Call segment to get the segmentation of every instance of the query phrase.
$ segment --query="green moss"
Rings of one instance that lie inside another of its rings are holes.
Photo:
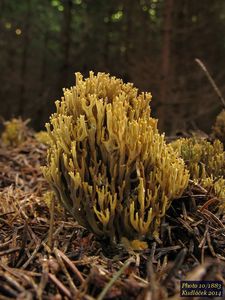
[[[188,184],[189,174],[185,168],[183,160],[178,157],[170,145],[166,145],[163,135],[159,134],[157,128],[157,120],[150,117],[150,106],[151,94],[147,93],[138,94],[138,90],[131,84],[125,84],[120,80],[103,73],[98,73],[96,77],[91,71],[89,78],[84,79],[80,73],[76,74],[76,86],[64,90],[64,96],[61,102],[56,101],[57,112],[51,116],[50,121],[46,126],[51,142],[47,159],[47,164],[43,170],[46,178],[50,183],[60,202],[73,216],[82,225],[100,236],[108,236],[113,241],[126,237],[130,240],[140,240],[150,237],[158,237],[161,221],[174,198],[179,198]]]

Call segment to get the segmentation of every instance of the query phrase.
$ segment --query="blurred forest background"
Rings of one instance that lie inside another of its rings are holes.
[[[204,62],[222,92],[225,93],[225,0],[206,0],[202,1],[190,0],[54,0],[0,0],[0,115],[6,120],[13,116],[19,116],[32,119],[32,125],[37,129],[43,128],[44,124],[48,119],[50,113],[54,111],[54,101],[62,96],[62,87],[69,87],[74,84],[74,73],[79,71],[88,76],[88,70],[108,72],[121,78],[127,82],[132,82],[142,91],[151,91],[153,95],[152,107],[154,116],[159,118],[160,128],[168,134],[173,134],[177,131],[198,128],[205,130],[209,130],[222,106],[205,75],[193,59],[198,58]]]

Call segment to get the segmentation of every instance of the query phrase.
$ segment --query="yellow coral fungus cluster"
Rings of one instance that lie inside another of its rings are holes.
[[[4,129],[1,135],[1,141],[3,145],[12,147],[16,147],[25,142],[30,138],[35,138],[35,139],[38,143],[47,145],[50,144],[50,139],[48,133],[45,131],[40,131],[35,133],[32,129],[30,129],[27,125],[30,121],[29,119],[24,121],[20,118],[12,118],[11,120],[4,122]]]
[[[219,140],[216,140],[212,143],[204,139],[198,138],[183,138],[171,143],[172,146],[184,160],[188,169],[189,169],[191,178],[196,182],[200,183],[203,187],[207,189],[212,191],[220,200],[219,207],[225,212],[225,154],[224,150],[223,145]]]
[[[50,145],[50,139],[48,133],[45,131],[40,131],[36,133],[35,132],[34,136],[37,141],[38,142],[42,144],[48,145],[49,143]]]
[[[151,93],[141,93],[129,83],[125,85],[121,80],[104,73],[99,73],[95,76],[91,71],[90,76],[84,80],[80,73],[76,73],[76,86],[64,90],[64,96],[61,101],[56,101],[57,112],[51,116],[50,121],[46,126],[51,142],[48,152],[47,165],[43,168],[44,174],[51,185],[61,203],[73,216],[82,225],[100,236],[106,236],[113,240],[119,240],[123,237],[140,240],[149,237],[157,237],[161,220],[165,214],[173,199],[181,196],[188,183],[189,175],[185,168],[183,160],[178,157],[170,145],[166,145],[163,135],[158,133],[156,120],[150,117],[150,107]]]
[[[212,175],[216,177],[225,175],[225,153],[223,148],[223,144],[218,140],[216,140],[212,143],[204,139],[198,138],[181,138],[172,143],[171,144],[174,149],[178,151],[179,155],[183,158],[190,172],[192,179],[196,179],[209,177]]]
[[[29,130],[27,126],[27,123],[30,121],[28,120],[24,122],[20,118],[19,119],[14,118],[4,123],[5,128],[1,136],[2,143],[7,146],[17,146],[25,141],[27,134]]]
[[[223,110],[222,110],[218,116],[217,115],[216,121],[212,129],[214,130],[212,132],[214,137],[217,138],[225,145],[225,109]]]

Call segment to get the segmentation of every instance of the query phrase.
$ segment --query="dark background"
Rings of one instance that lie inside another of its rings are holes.
[[[0,115],[6,120],[13,116],[20,116],[31,119],[32,126],[38,129],[43,128],[44,124],[48,119],[50,113],[54,111],[54,101],[62,96],[62,88],[74,85],[74,73],[79,71],[88,76],[88,70],[109,72],[127,81],[133,82],[142,91],[151,91],[153,95],[152,107],[154,116],[159,118],[160,128],[168,134],[173,134],[178,131],[199,128],[205,130],[209,130],[222,106],[205,75],[193,59],[197,57],[203,61],[219,87],[222,93],[225,93],[225,0],[219,0],[120,0],[0,0]]]

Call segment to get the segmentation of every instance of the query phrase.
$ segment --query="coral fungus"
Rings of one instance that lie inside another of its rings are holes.
[[[30,120],[23,121],[19,117],[18,119],[14,118],[4,123],[5,128],[1,136],[1,139],[4,145],[9,146],[17,146],[25,141],[28,135],[29,131],[27,124],[29,121]]]
[[[164,136],[158,133],[157,126],[157,120],[150,117],[150,107],[151,93],[141,93],[129,83],[125,85],[121,80],[104,73],[99,73],[95,76],[91,71],[90,76],[84,80],[80,73],[76,73],[76,86],[64,90],[64,96],[61,101],[56,101],[57,111],[51,116],[50,121],[46,126],[51,142],[48,152],[47,164],[43,169],[44,174],[55,192],[59,201],[74,217],[79,223],[99,236],[109,237],[113,241],[117,241],[124,237],[130,240],[140,240],[152,237],[158,238],[160,223],[173,199],[181,196],[188,183],[189,175],[181,158],[179,158],[171,146],[165,143]]]
[[[223,144],[218,140],[216,140],[212,143],[211,143],[205,139],[199,138],[181,138],[172,143],[171,144],[174,149],[178,151],[178,153],[184,160],[190,172],[192,179],[196,179],[210,177],[212,174],[214,177],[225,176],[225,153],[223,148]]]
[[[48,133],[45,131],[40,131],[36,133],[35,132],[34,136],[37,141],[38,142],[42,144],[48,145],[49,143],[50,145],[50,139]]]
[[[198,138],[183,138],[171,143],[172,146],[184,160],[186,165],[190,172],[190,176],[195,182],[199,183],[208,190],[212,191],[215,196],[219,198],[219,206],[222,211],[225,211],[225,154],[224,150],[223,145],[219,140],[216,140],[212,143],[204,139]]]
[[[225,145],[225,109],[223,109],[218,116],[217,115],[216,121],[212,129],[213,129],[213,133],[212,131],[214,137],[217,138]]]

